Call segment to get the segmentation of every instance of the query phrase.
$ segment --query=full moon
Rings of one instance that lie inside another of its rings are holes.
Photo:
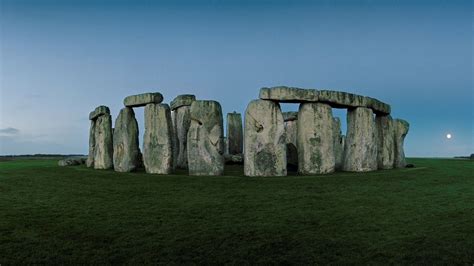
[[[446,136],[447,139],[451,139],[452,137],[452,135],[448,133]]]

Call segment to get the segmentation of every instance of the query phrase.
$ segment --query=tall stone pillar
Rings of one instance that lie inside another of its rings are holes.
[[[94,161],[94,169],[111,169],[113,166],[113,146],[112,123],[112,119],[110,114],[103,114],[96,119],[95,136]]]
[[[95,120],[91,120],[91,122],[89,134],[89,150],[88,157],[86,161],[86,166],[90,168],[90,167],[94,167],[94,159],[95,151],[94,153],[95,145],[95,124],[96,124]]]
[[[129,107],[121,109],[115,123],[115,129],[113,135],[113,143],[114,149],[113,156],[114,170],[118,172],[130,172],[136,170],[139,166],[139,155],[140,157],[138,134],[139,134],[138,125],[133,109]]]
[[[352,108],[348,110],[347,119],[347,133],[345,145],[344,156],[343,170],[346,171],[361,172],[377,170],[377,133],[373,113],[371,109],[363,107],[358,107],[356,108]]]
[[[389,115],[376,115],[375,121],[377,130],[378,140],[378,153],[377,155],[378,169],[392,169],[394,165],[395,153],[395,148],[394,143],[395,139],[394,132],[392,117]]]
[[[191,124],[188,131],[187,140],[188,170],[190,175],[222,175],[224,170],[224,151],[223,128],[223,120],[221,107],[219,103],[215,101],[205,101],[199,100],[193,102],[190,109]]]
[[[341,126],[341,122],[339,118],[334,116],[333,121],[333,130],[334,146],[335,164],[335,168],[336,170],[340,170],[342,169],[343,159],[343,151],[344,153]]]
[[[178,158],[179,152],[179,146],[177,133],[176,116],[176,111],[171,111],[172,131],[171,137],[172,139],[172,143],[173,163],[173,169],[176,169],[177,167]]]
[[[196,99],[194,95],[185,94],[177,96],[171,103],[171,108],[174,112],[174,117],[176,137],[177,142],[176,145],[178,149],[176,162],[178,168],[187,169],[188,167],[187,141],[187,136],[189,128],[191,124],[190,107],[191,105]]]
[[[286,143],[284,124],[282,113],[279,104],[272,101],[262,100],[254,100],[249,103],[245,115],[244,144],[244,174],[247,176],[287,176]]]
[[[228,154],[234,155],[238,154],[242,154],[243,150],[243,135],[242,122],[242,118],[240,113],[233,112],[227,114],[227,150]]]
[[[392,121],[394,122],[393,123],[395,138],[395,152],[394,167],[399,168],[404,168],[406,165],[406,163],[404,151],[404,140],[409,130],[409,124],[407,121],[400,119],[396,119]]]
[[[145,169],[147,173],[164,174],[168,174],[172,172],[173,166],[172,140],[171,136],[172,130],[171,113],[168,104],[160,104],[150,103],[145,106],[145,130],[143,144],[143,158]]]
[[[303,175],[320,174],[330,173],[335,171],[334,141],[333,132],[332,108],[328,104],[320,103],[302,103],[300,106],[298,116],[298,136],[297,140],[298,148],[298,172]]]
[[[284,125],[286,137],[287,161],[288,168],[296,170],[298,169],[298,163],[297,140],[297,128],[298,112],[284,112],[283,115],[284,121]]]

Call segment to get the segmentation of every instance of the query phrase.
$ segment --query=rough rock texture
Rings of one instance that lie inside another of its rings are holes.
[[[224,151],[223,128],[223,119],[221,105],[215,101],[209,101],[199,100],[193,102],[190,109],[191,123],[188,131],[187,140],[188,165],[189,175],[222,175],[224,170]]]
[[[135,107],[146,106],[146,105],[151,103],[158,104],[162,102],[163,101],[163,97],[161,93],[155,92],[153,93],[146,93],[135,95],[129,96],[124,99],[124,105],[127,107]]]
[[[171,113],[168,104],[156,104],[152,103],[145,106],[145,131],[143,143],[143,160],[146,172],[148,173],[163,174],[170,174],[173,168],[172,137],[171,138],[172,130]]]
[[[136,170],[139,166],[139,146],[138,133],[139,135],[138,124],[133,109],[129,107],[121,109],[117,118],[116,118],[113,136],[113,156],[114,170],[118,172],[130,172]]]
[[[329,104],[331,107],[338,108],[366,107],[372,109],[375,113],[384,114],[389,114],[391,110],[390,105],[373,98],[363,96],[345,92],[338,91],[326,90],[305,89],[281,86],[277,87],[265,88],[260,89],[260,99],[264,99],[282,102],[296,102],[300,103],[309,102],[321,102]]]
[[[265,100],[270,100],[289,103],[310,102],[318,102],[318,91],[311,89],[305,89],[293,87],[279,86],[278,87],[266,88],[261,88],[259,98]]]
[[[227,164],[243,164],[243,154],[224,154],[225,162]]]
[[[170,107],[173,111],[178,108],[182,106],[190,106],[196,99],[195,95],[187,94],[183,94],[185,95],[179,95],[170,103]]]
[[[334,146],[332,109],[328,104],[320,103],[304,103],[299,106],[297,137],[298,159],[298,172],[303,175],[316,174],[321,174],[330,173],[335,171],[335,163]]]
[[[86,163],[87,159],[85,158],[65,158],[67,159],[59,160],[58,162],[58,166],[68,166],[81,165],[85,163]]]
[[[244,174],[247,176],[287,176],[286,146],[286,141],[283,116],[278,103],[272,101],[260,100],[252,100],[249,104],[246,110],[245,117],[244,142]]]
[[[94,120],[100,116],[103,115],[110,114],[110,109],[106,106],[98,106],[96,109],[89,114],[89,118],[90,120]]]
[[[94,136],[95,140],[94,157],[94,169],[111,169],[113,166],[113,144],[112,123],[112,119],[110,114],[106,114],[98,117],[96,121]]]
[[[178,160],[179,148],[177,132],[176,117],[176,111],[171,111],[172,131],[172,137],[171,135],[172,140],[172,144],[173,162],[173,169],[175,169],[177,168]]]
[[[372,110],[364,107],[359,107],[357,108],[349,109],[347,116],[347,126],[348,130],[345,142],[343,170],[346,171],[360,172],[377,170],[377,132]]]
[[[284,121],[284,125],[286,137],[287,160],[287,165],[292,169],[297,169],[298,165],[297,139],[297,116],[298,112],[284,112],[283,115]]]
[[[175,113],[176,132],[177,138],[176,136],[178,150],[177,153],[178,154],[177,161],[177,167],[183,169],[188,169],[187,139],[188,133],[191,123],[191,116],[190,112],[191,108],[190,106],[181,106],[174,111]]]
[[[394,141],[395,141],[394,136],[393,123],[392,119],[390,115],[377,115],[375,119],[377,131],[378,141],[378,156],[377,154],[378,169],[392,169],[394,165],[395,150]]]
[[[394,163],[394,167],[399,168],[404,168],[406,165],[406,163],[404,151],[404,140],[409,130],[409,124],[407,121],[400,119],[394,119],[393,122],[394,131],[395,149]]]
[[[93,167],[94,165],[94,161],[95,151],[94,153],[95,145],[95,128],[96,122],[95,120],[91,120],[91,124],[89,134],[89,151],[87,160],[86,165],[88,167]]]
[[[343,148],[343,144],[341,128],[341,123],[339,118],[334,116],[333,121],[333,132],[334,146],[335,166],[336,170],[338,170],[342,169],[343,159],[343,152],[344,152]]]
[[[233,112],[227,114],[227,135],[226,133],[227,139],[227,153],[232,154],[230,155],[237,154],[241,154],[243,151],[243,134],[242,121],[242,117],[240,113]]]

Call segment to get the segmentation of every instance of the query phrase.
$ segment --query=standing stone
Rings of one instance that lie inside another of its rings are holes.
[[[393,123],[392,119],[390,115],[376,115],[375,121],[376,123],[378,139],[378,156],[377,154],[378,169],[392,169],[394,165],[395,151],[394,140],[395,142],[394,136]]]
[[[138,133],[139,133],[137,120],[135,118],[135,114],[132,108],[126,107],[121,109],[115,123],[115,127],[113,135],[113,143],[114,147],[113,152],[113,156],[114,170],[118,172],[130,172],[136,170],[139,166],[139,146]]]
[[[191,105],[196,99],[194,95],[185,94],[177,96],[171,103],[171,108],[175,115],[174,119],[175,125],[176,141],[176,145],[178,149],[176,153],[177,153],[176,163],[178,168],[187,169],[188,167],[187,141],[187,136],[189,128],[191,124],[190,107]]]
[[[152,103],[145,106],[145,131],[143,143],[143,158],[145,169],[147,173],[164,174],[170,174],[173,168],[172,137],[171,138],[172,130],[171,113],[168,104],[156,104]]]
[[[344,150],[343,149],[343,145],[341,127],[341,123],[339,118],[334,116],[333,121],[333,130],[334,144],[335,166],[336,170],[338,170],[342,169],[343,159],[343,154]]]
[[[297,170],[298,164],[297,140],[297,126],[298,112],[284,112],[283,115],[286,138],[287,159],[287,163],[288,167],[292,169]]]
[[[172,143],[173,163],[173,169],[176,169],[178,164],[177,161],[178,163],[179,146],[177,133],[176,116],[176,111],[171,111],[172,131]]]
[[[86,166],[90,168],[90,167],[94,167],[94,162],[95,150],[94,152],[95,146],[95,128],[96,122],[95,120],[91,120],[91,123],[89,135],[89,150],[88,157],[86,162]]]
[[[111,169],[113,166],[113,144],[112,123],[112,119],[110,114],[104,114],[96,118],[95,125],[95,129],[94,136],[95,140],[94,157],[94,169]]]
[[[247,176],[287,176],[286,146],[286,141],[283,116],[279,104],[273,101],[261,100],[254,100],[249,103],[245,114],[244,147],[244,174]]]
[[[224,168],[224,159],[223,120],[221,107],[219,103],[215,101],[207,101],[199,100],[193,102],[190,109],[191,123],[188,133],[187,138],[188,170],[190,175],[222,175]]]
[[[240,113],[233,112],[227,114],[227,145],[228,149],[227,152],[232,155],[241,154],[243,151],[243,135],[242,122],[242,118]]]
[[[394,167],[399,168],[404,168],[406,165],[406,163],[404,151],[404,140],[409,130],[409,124],[407,121],[400,119],[394,119],[393,122],[394,131],[395,135],[394,140],[395,138],[395,152]]]
[[[332,109],[328,104],[320,103],[305,103],[300,105],[298,116],[297,142],[298,146],[298,172],[303,175],[320,174],[330,173],[335,171],[335,163],[334,146]]]
[[[345,145],[344,156],[343,170],[346,171],[361,172],[377,170],[377,132],[372,110],[364,107],[356,107],[358,108],[349,109],[347,116],[347,128],[348,128]]]

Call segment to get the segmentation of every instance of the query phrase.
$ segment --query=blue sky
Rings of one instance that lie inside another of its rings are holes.
[[[89,124],[88,113],[100,104],[110,106],[114,120],[125,96],[150,91],[160,91],[168,103],[178,94],[193,93],[200,99],[211,99],[220,101],[225,113],[235,111],[243,113],[250,100],[257,98],[260,87],[280,85],[339,90],[375,97],[392,105],[392,117],[405,119],[412,124],[404,148],[408,156],[450,156],[474,153],[473,110],[473,56],[472,1],[158,1],[21,1],[1,0],[0,19],[0,154],[51,153],[87,153]],[[143,134],[143,109],[135,111]],[[333,113],[345,122],[345,111],[336,109]],[[283,110],[297,110],[297,104],[284,104]],[[444,136],[450,132],[454,137],[449,140]]]

